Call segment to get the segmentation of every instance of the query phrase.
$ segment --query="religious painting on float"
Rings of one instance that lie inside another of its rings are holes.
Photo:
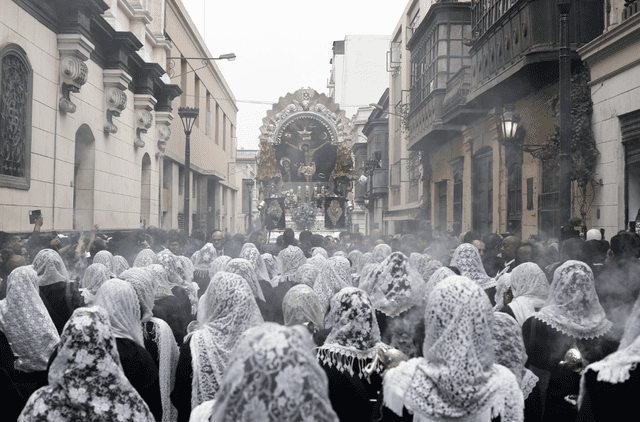
[[[285,211],[285,198],[270,198],[265,200],[264,223],[267,230],[283,230],[286,228]]]
[[[325,120],[311,115],[294,116],[284,124],[277,136],[280,143],[274,146],[276,159],[283,183],[292,182],[328,182],[336,162],[337,152],[337,145],[332,143],[331,129]]]
[[[327,197],[324,202],[325,218],[325,228],[330,229],[343,229],[346,225],[346,199],[341,197]]]

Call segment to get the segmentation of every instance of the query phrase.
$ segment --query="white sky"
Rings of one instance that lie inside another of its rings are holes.
[[[237,117],[238,148],[257,149],[259,130],[266,113],[280,97],[299,89],[309,87],[321,93],[327,93],[327,81],[330,75],[333,41],[342,40],[348,35],[383,35],[390,36],[401,16],[409,0],[326,0],[320,1],[291,0],[182,0],[190,15],[206,42],[210,52],[215,57],[227,53],[236,53],[236,61],[216,61],[237,100],[239,111]],[[383,92],[373,95],[375,101]]]

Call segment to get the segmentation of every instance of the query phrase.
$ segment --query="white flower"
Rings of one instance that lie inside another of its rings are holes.
[[[73,400],[79,403],[85,403],[88,397],[87,392],[85,388],[75,388],[71,387],[69,390],[69,397]]]
[[[290,399],[293,399],[299,396],[303,390],[305,371],[299,366],[288,366],[280,371],[276,377],[276,383],[277,385],[274,394],[276,396],[284,392],[285,396]]]
[[[253,396],[245,406],[243,411],[242,418],[242,422],[263,422],[267,414],[267,408],[264,402],[257,397],[258,396]]]
[[[108,398],[104,397],[94,397],[94,398],[91,402],[92,407],[93,405],[94,410],[97,414],[101,414],[109,410],[110,408],[110,404]]]

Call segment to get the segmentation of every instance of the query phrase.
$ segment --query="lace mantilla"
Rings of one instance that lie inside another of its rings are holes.
[[[133,268],[123,272],[121,279],[130,283],[134,289],[138,297],[141,311],[141,322],[144,323],[150,321],[153,316],[153,310],[156,292],[158,284],[153,272],[147,267],[143,268]]]
[[[434,272],[443,266],[442,262],[434,258],[431,258],[426,255],[418,253],[411,253],[409,260],[410,264],[414,267],[423,278],[425,282],[428,282]]]
[[[311,264],[307,263],[300,266],[296,272],[294,280],[296,284],[303,284],[308,286],[312,288],[315,283],[319,270]]]
[[[538,309],[543,308],[549,293],[549,285],[546,277],[544,273],[537,264],[529,262],[518,265],[512,272],[510,280],[514,300],[509,304],[520,326]]]
[[[502,366],[494,363],[493,341],[492,336],[494,318],[490,303],[482,288],[466,277],[455,276],[447,278],[437,285],[428,298],[425,317],[425,340],[423,348],[425,358],[415,358],[389,371],[384,380],[385,403],[395,411],[401,410],[400,402],[413,413],[429,418],[462,418],[481,414],[489,409],[492,419],[500,414],[502,422],[523,421],[524,399],[514,374]]]
[[[516,377],[517,381],[521,388],[525,401],[537,382],[539,378],[523,366],[528,358],[526,353],[520,325],[512,317],[505,313],[498,312],[494,314],[493,338],[493,342],[495,354],[495,361],[509,369]]]
[[[467,243],[463,243],[457,247],[451,260],[450,265],[458,268],[463,276],[467,277],[474,281],[484,290],[486,290],[496,286],[496,281],[486,274],[479,251],[474,245]]]
[[[281,251],[276,258],[277,264],[280,271],[280,276],[275,279],[273,284],[277,285],[283,282],[294,280],[296,272],[300,266],[305,265],[307,260],[303,251],[299,247],[291,245]]]
[[[362,290],[352,287],[347,287],[340,290],[331,300],[329,319],[332,324],[332,329],[323,346],[317,349],[318,359],[330,367],[335,366],[341,373],[346,371],[353,375],[356,371],[358,376],[362,377],[362,370],[376,354],[378,349],[386,349],[390,347],[381,342],[380,334],[374,308],[367,294]],[[357,371],[353,364],[357,362]]]
[[[261,287],[259,284],[255,270],[249,261],[241,258],[235,258],[227,262],[224,271],[239,275],[246,281],[255,297],[264,302],[265,298]]]
[[[392,250],[390,246],[386,244],[380,244],[375,246],[372,252],[372,257],[375,263],[382,263],[392,252]]]
[[[416,305],[423,304],[426,288],[426,283],[417,271],[410,265],[407,257],[402,252],[395,252],[390,255],[368,275],[367,279],[361,284],[361,288],[370,296],[375,308],[389,316],[394,317]]]
[[[125,271],[130,268],[129,262],[124,257],[119,255],[115,255],[113,258],[113,271],[116,277],[119,277],[121,273]]]
[[[116,275],[113,271],[113,261],[114,257],[112,253],[106,250],[102,250],[97,253],[93,258],[93,263],[100,263],[104,265],[114,277]]]
[[[144,348],[143,335],[141,321],[141,311],[139,299],[132,285],[128,282],[118,279],[112,279],[105,282],[97,292],[94,304],[104,309],[108,314],[114,337],[131,339]]]
[[[40,371],[46,370],[49,357],[55,348],[59,340],[59,335],[43,302],[39,295],[38,278],[36,271],[30,266],[23,266],[13,270],[8,278],[6,298],[0,301],[0,328],[5,334],[13,352],[20,357],[14,363],[15,369],[27,372]]]
[[[234,350],[212,410],[211,422],[261,421],[266,422],[292,422],[303,421],[326,422],[338,422],[338,418],[332,408],[328,395],[328,382],[325,374],[311,351],[313,344],[309,333],[300,326],[284,327],[274,323],[266,323],[257,327],[247,330]]]
[[[199,303],[198,316],[198,330],[194,332],[190,340],[193,370],[192,389],[192,409],[202,402],[214,399],[232,351],[244,331],[264,322],[250,288],[241,276],[224,272],[220,272],[214,276]]]
[[[257,248],[252,244],[248,243],[243,246],[243,252],[241,250],[240,258],[246,259],[248,261],[252,264],[257,275],[259,280],[267,281],[275,287],[270,277],[263,259],[260,253]],[[248,245],[252,246],[245,248],[244,246]]]
[[[325,313],[329,305],[331,298],[343,288],[351,286],[351,282],[350,265],[347,259],[343,257],[332,257],[325,260],[313,286],[314,292],[315,290]]]
[[[320,302],[317,295],[313,289],[307,285],[303,284],[299,284],[291,288],[284,297],[282,304],[285,326],[289,326],[311,322],[320,329],[324,329],[324,316]]]
[[[154,418],[146,404],[127,379],[122,369],[115,341],[111,331],[108,318],[99,307],[77,309],[66,324],[61,336],[61,345],[57,355],[50,367],[48,377],[49,386],[41,388],[31,395],[19,418],[22,421],[63,421],[98,420],[155,422]]]
[[[542,309],[533,316],[560,332],[572,337],[580,339],[596,338],[603,335],[611,328],[612,324],[606,317],[605,312],[600,303],[595,289],[593,274],[591,270],[584,262],[569,260],[556,269],[548,298]]]
[[[149,265],[156,264],[158,263],[156,255],[151,249],[142,249],[137,255],[134,261],[133,267],[145,267]]]
[[[69,275],[62,259],[58,253],[51,249],[42,249],[35,257],[32,264],[33,269],[36,271],[39,278],[39,286],[45,286],[61,282],[69,282]]]
[[[158,264],[152,264],[144,268],[151,272],[157,283],[154,301],[169,296],[173,296],[168,278],[163,266]]]
[[[80,291],[84,299],[85,304],[89,306],[92,304],[95,298],[95,294],[104,282],[110,279],[110,275],[108,269],[103,264],[97,263],[93,263],[86,269],[80,284]]]
[[[425,301],[427,301],[431,292],[432,292],[439,283],[449,277],[457,275],[451,270],[447,267],[441,267],[436,270],[429,279],[426,285],[425,292]]]

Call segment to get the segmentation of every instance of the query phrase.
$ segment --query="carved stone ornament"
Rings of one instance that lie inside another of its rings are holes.
[[[57,37],[59,51],[61,56],[60,63],[61,93],[62,95],[59,101],[59,107],[62,112],[67,113],[74,113],[76,110],[76,106],[71,99],[70,92],[78,93],[83,85],[87,82],[88,76],[88,68],[85,62],[89,57],[94,47],[85,37],[79,34],[59,34]]]
[[[138,109],[135,114],[136,120],[136,138],[134,142],[134,147],[141,148],[145,146],[145,142],[141,138],[141,133],[147,133],[147,131],[151,126],[153,122],[153,116],[149,110],[145,109]]]
[[[119,117],[122,111],[126,108],[127,100],[127,94],[121,89],[112,85],[105,90],[106,107],[107,105],[106,116],[107,121],[104,126],[104,131],[107,133],[116,134],[118,130],[117,126],[113,123],[113,116]]]
[[[157,145],[159,150],[164,153],[166,148],[166,144],[171,136],[171,127],[167,124],[157,124],[156,129],[157,127],[157,134],[158,138]]]

